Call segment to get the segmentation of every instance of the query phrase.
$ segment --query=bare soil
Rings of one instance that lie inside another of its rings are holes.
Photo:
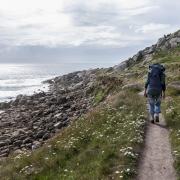
[[[169,140],[169,132],[166,126],[166,124],[164,119],[161,114],[160,117],[160,122],[158,123],[153,124],[149,122],[148,124],[146,136],[145,141],[145,145],[141,160],[140,160],[137,180],[176,180],[176,175],[175,170],[173,166],[173,161],[174,163],[173,157],[171,151],[171,146]]]

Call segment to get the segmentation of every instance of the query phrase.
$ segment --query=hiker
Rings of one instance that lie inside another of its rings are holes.
[[[149,66],[149,70],[147,80],[145,84],[145,87],[144,96],[148,98],[149,107],[149,111],[151,116],[151,122],[153,123],[156,122],[154,121],[159,122],[159,114],[161,111],[161,98],[165,99],[165,92],[166,88],[165,81],[165,70],[164,66],[158,63],[157,63]]]

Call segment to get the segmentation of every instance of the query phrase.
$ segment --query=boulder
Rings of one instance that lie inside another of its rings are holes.
[[[113,67],[114,69],[115,70],[120,71],[125,69],[126,67],[127,69],[127,61],[124,61],[120,63],[120,64]]]
[[[47,133],[41,138],[44,140],[46,140],[50,138],[50,134],[48,133]]]
[[[26,134],[26,133],[23,129],[19,129],[13,132],[11,137],[14,138],[16,138],[22,134]]]
[[[37,132],[36,137],[38,139],[43,137],[45,133],[43,130],[39,130],[41,131]]]
[[[137,54],[132,57],[132,60],[135,62],[137,62],[141,60],[143,56],[142,57],[142,52],[140,50]]]
[[[21,146],[19,145],[23,144],[22,140],[17,140],[12,144],[15,146]]]
[[[0,142],[0,147],[6,146],[8,144],[5,142]]]
[[[16,149],[13,153],[14,155],[18,155],[23,153],[24,152],[20,149]]]
[[[8,148],[4,148],[6,149],[1,150],[0,154],[7,154],[8,155],[10,151],[10,149]]]
[[[64,113],[57,113],[59,114],[55,114],[54,117],[57,118],[61,118],[63,114]]]
[[[172,48],[173,48],[177,47],[180,43],[180,37],[175,37],[177,38],[172,38],[169,42],[169,43],[171,47]]]
[[[57,122],[59,123],[54,124],[54,127],[59,129],[63,127],[64,126],[62,122]]]
[[[57,101],[56,99],[57,103],[58,104],[63,104],[67,102],[67,100],[65,96],[60,96],[62,97],[57,97]]]
[[[157,43],[157,47],[163,46],[166,41],[166,38],[164,37],[162,38],[160,38]]]
[[[27,137],[24,141],[23,139],[23,144],[32,143],[32,139],[28,137],[28,139]]]
[[[34,141],[31,148],[32,148],[32,150],[39,148],[42,144],[42,143],[38,141]]]

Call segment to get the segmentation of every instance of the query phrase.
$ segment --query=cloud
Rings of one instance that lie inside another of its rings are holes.
[[[83,44],[91,44],[125,46],[129,43],[132,37],[132,42],[134,41],[133,34],[124,34],[127,27],[127,20],[137,15],[146,13],[155,7],[150,5],[148,0],[136,0],[130,3],[130,0],[112,0],[111,2],[106,0],[93,1],[85,1],[79,0],[75,1],[69,0],[64,0],[60,1],[56,0],[52,1],[48,0],[40,0],[36,1],[34,0],[26,2],[22,0],[16,0],[10,3],[10,0],[4,1],[0,0],[1,4],[0,11],[2,15],[0,18],[1,23],[0,34],[0,38],[3,43],[7,45],[9,44],[14,45],[42,45],[49,46],[68,45],[77,46]],[[127,41],[123,38],[127,36]]]
[[[136,30],[136,32],[149,33],[151,33],[155,31],[161,31],[170,27],[170,25],[168,24],[161,24],[149,23],[151,24],[146,24],[141,27],[140,28]]]
[[[0,0],[0,42],[1,52],[13,49],[13,47],[21,47],[32,46],[36,47],[41,46],[52,48],[57,48],[68,47],[69,49],[79,47],[93,46],[97,48],[101,46],[105,48],[132,48],[133,46],[142,47],[155,43],[157,39],[165,34],[178,30],[180,26],[180,15],[179,11],[180,5],[180,1],[176,0],[125,0],[74,0],[33,0],[29,1],[19,0]]]

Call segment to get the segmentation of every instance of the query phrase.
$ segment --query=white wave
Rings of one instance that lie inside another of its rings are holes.
[[[37,93],[41,91],[47,92],[49,88],[49,85],[47,84],[40,84],[42,85],[28,87],[26,88],[22,88],[18,90],[14,91],[0,91],[0,102],[7,101],[14,99],[15,99],[16,96],[20,94],[27,95],[31,95],[35,93]]]
[[[46,76],[48,77],[38,78],[39,77],[35,78],[36,77],[32,78],[27,78],[25,79],[20,77],[15,79],[6,79],[0,80],[0,88],[3,87],[21,87],[28,86],[26,87],[31,86],[36,86],[40,85],[42,81],[49,79],[47,78],[52,78],[52,76]]]

